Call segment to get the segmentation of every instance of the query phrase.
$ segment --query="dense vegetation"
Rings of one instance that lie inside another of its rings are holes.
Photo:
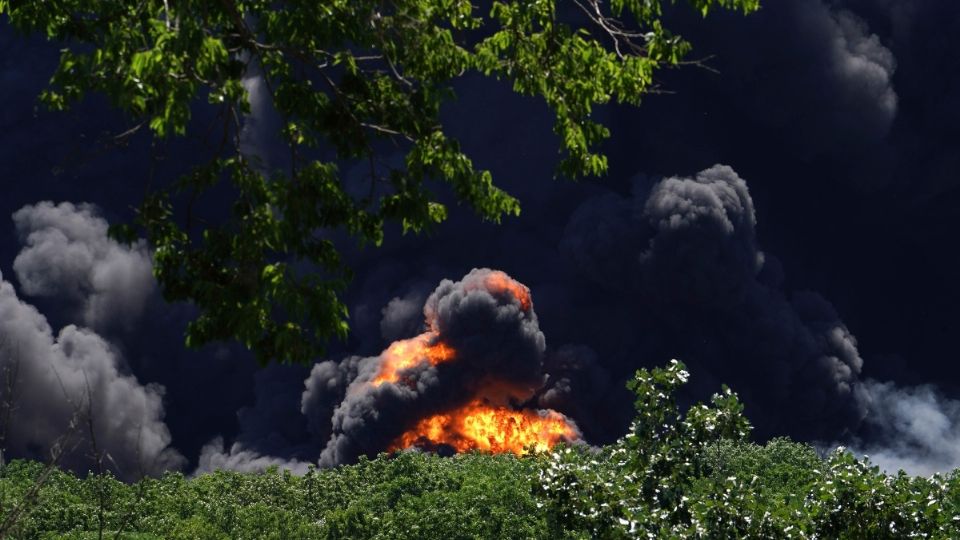
[[[761,446],[746,440],[749,429],[736,396],[725,388],[709,405],[695,405],[682,415],[672,397],[688,375],[677,361],[666,368],[639,372],[632,386],[637,395],[638,414],[628,434],[616,444],[604,448],[558,447],[552,453],[526,456],[469,454],[446,458],[410,451],[333,469],[314,470],[302,477],[274,470],[259,475],[222,471],[191,478],[175,473],[129,485],[107,476],[91,475],[83,479],[56,469],[38,484],[47,469],[42,463],[15,461],[0,469],[0,494],[6,534],[15,538],[172,538],[195,539],[292,538],[830,538],[868,539],[899,538],[960,538],[960,472],[928,478],[889,475],[841,450],[823,458],[810,446],[778,438]]]

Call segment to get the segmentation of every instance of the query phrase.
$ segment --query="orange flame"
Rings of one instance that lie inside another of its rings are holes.
[[[392,451],[419,445],[447,445],[459,452],[477,450],[493,453],[512,452],[521,456],[531,447],[538,451],[545,451],[562,441],[573,441],[580,438],[576,426],[563,415],[554,411],[515,410],[503,407],[492,407],[477,399],[456,410],[422,419],[412,428],[396,439],[389,449]]]
[[[413,338],[394,342],[381,354],[382,362],[377,376],[370,382],[377,387],[385,382],[395,383],[399,381],[401,372],[426,362],[431,365],[435,365],[452,360],[455,356],[455,350],[438,340],[435,333],[428,332]]]
[[[501,271],[493,271],[485,278],[485,284],[487,288],[499,292],[508,291],[520,302],[521,308],[525,311],[529,311],[532,302],[530,292],[526,286],[511,278],[505,273]]]

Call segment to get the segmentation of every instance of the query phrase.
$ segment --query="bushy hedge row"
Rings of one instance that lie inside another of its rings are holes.
[[[735,395],[725,388],[709,405],[698,405],[681,414],[672,397],[688,376],[679,362],[665,368],[639,372],[632,386],[637,395],[637,417],[626,437],[606,448],[571,447],[522,458],[473,454],[443,458],[411,451],[330,470],[316,470],[303,477],[276,471],[250,475],[223,471],[191,478],[175,473],[129,485],[106,475],[81,478],[59,470],[48,476],[34,497],[24,500],[45,470],[42,463],[15,461],[0,469],[0,514],[9,517],[19,508],[25,509],[7,532],[11,538],[109,538],[149,539],[346,538],[838,538],[861,539],[906,538],[960,539],[960,473],[930,478],[890,476],[842,451],[822,459],[810,446],[778,438],[762,446],[747,442],[749,428]]]
[[[189,479],[175,472],[130,486],[109,477],[91,477],[81,480],[66,472],[55,472],[43,487],[31,511],[19,520],[11,536],[22,538],[97,538],[100,492],[107,491],[103,536],[110,539],[121,529],[123,538],[227,539],[277,538],[518,538],[542,536],[546,524],[529,484],[536,475],[537,461],[506,456],[462,455],[447,459],[413,452],[409,452],[330,470],[316,470],[303,477],[275,471],[256,475],[222,471]],[[31,487],[44,465],[34,462],[11,462],[0,475],[4,511],[9,511]]]

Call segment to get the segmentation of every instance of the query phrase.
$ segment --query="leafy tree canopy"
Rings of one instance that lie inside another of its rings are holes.
[[[340,297],[351,275],[328,232],[343,230],[362,244],[381,244],[385,223],[400,222],[404,231],[424,231],[444,220],[448,212],[428,186],[443,184],[484,219],[495,221],[520,212],[518,201],[494,185],[490,172],[477,169],[439,122],[441,105],[453,96],[450,84],[470,71],[510,82],[517,93],[541,97],[555,114],[561,156],[557,172],[568,177],[604,174],[608,164],[597,148],[610,132],[590,116],[595,106],[612,102],[637,104],[651,86],[655,69],[680,63],[691,46],[661,25],[663,0],[573,0],[561,15],[555,0],[493,1],[488,11],[467,0],[126,0],[0,0],[0,10],[16,28],[68,43],[42,101],[55,110],[65,109],[89,92],[98,92],[158,138],[186,135],[199,102],[216,108],[223,122],[219,148],[210,151],[209,160],[178,181],[152,192],[140,207],[136,223],[155,248],[155,273],[168,301],[190,300],[201,310],[187,330],[188,345],[236,337],[262,360],[306,361],[320,354],[330,336],[346,336],[348,312]],[[282,123],[282,137],[291,154],[289,169],[266,171],[241,150],[241,129],[250,105],[244,77],[261,76]],[[179,206],[178,193],[192,197],[224,182],[233,195],[231,219],[214,223],[192,217]],[[363,197],[346,188],[339,167],[368,163],[370,188]],[[687,0],[703,16],[716,7],[750,12],[759,8],[759,0]],[[116,228],[117,237],[131,239],[138,231],[133,225]],[[405,155],[401,165],[383,159],[398,149]]]

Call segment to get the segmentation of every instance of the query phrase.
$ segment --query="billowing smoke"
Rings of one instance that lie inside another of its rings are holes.
[[[891,474],[903,470],[912,475],[928,476],[938,472],[944,473],[960,467],[960,401],[947,398],[932,386],[902,387],[890,382],[867,380],[857,387],[857,396],[869,410],[865,423],[867,439],[854,439],[848,449],[859,455],[867,455],[872,462]]]
[[[252,359],[225,346],[187,352],[182,345],[183,326],[191,311],[189,306],[171,306],[159,301],[149,251],[143,241],[126,246],[109,239],[107,224],[94,205],[42,202],[20,208],[12,215],[23,246],[13,262],[22,289],[41,300],[44,310],[53,309],[43,317],[35,307],[27,306],[48,326],[64,325],[60,337],[53,337],[53,349],[71,351],[70,358],[84,358],[85,366],[74,360],[68,363],[85,374],[82,381],[64,379],[66,390],[47,378],[43,383],[55,399],[45,407],[34,407],[51,427],[27,445],[18,434],[5,446],[15,456],[29,455],[43,460],[59,432],[65,435],[79,408],[81,424],[71,433],[82,445],[63,464],[82,473],[94,467],[96,449],[104,458],[104,465],[129,478],[187,466],[180,452],[194,457],[210,436],[211,427],[231,435],[235,428],[225,423],[235,419],[246,394]],[[13,337],[0,335],[5,360],[21,364],[25,356]],[[304,374],[292,383],[294,404],[298,404]],[[37,359],[59,373],[60,357],[55,355],[53,360]],[[33,421],[19,410],[11,415],[12,423]],[[277,417],[259,424],[284,425]],[[7,394],[17,398],[20,394],[15,385]],[[174,442],[179,451],[164,450]],[[93,395],[93,407],[83,400]],[[130,425],[143,424],[142,433]],[[96,444],[88,443],[92,430]],[[82,337],[83,348],[73,345]],[[7,367],[3,374],[18,371]],[[91,416],[94,428],[84,419]]]
[[[604,348],[596,351],[602,364],[611,370],[620,385],[637,366],[666,362],[671,356],[685,360],[701,384],[693,390],[703,395],[724,381],[741,393],[761,437],[787,432],[804,439],[832,437],[858,424],[865,412],[852,391],[863,365],[854,340],[830,304],[814,292],[786,293],[778,263],[758,249],[755,231],[756,217],[746,184],[730,167],[718,165],[690,177],[671,177],[657,181],[640,177],[631,198],[608,194],[587,201],[573,214],[561,246],[578,273],[571,290],[603,292],[577,299],[577,304],[595,314],[597,323],[580,332],[575,326],[565,327],[566,336]]]
[[[856,341],[832,306],[816,292],[785,292],[782,272],[775,258],[766,256],[757,247],[753,204],[745,182],[729,167],[715,166],[689,178],[674,177],[656,181],[639,177],[631,200],[608,194],[584,203],[569,223],[563,248],[593,290],[602,289],[623,300],[618,314],[645,331],[631,341],[627,329],[617,324],[610,338],[631,355],[618,354],[614,347],[606,358],[585,347],[559,349],[549,368],[552,378],[540,402],[570,415],[585,429],[597,423],[594,411],[619,409],[595,402],[598,392],[576,391],[609,386],[604,368],[627,373],[640,361],[674,355],[687,361],[696,378],[728,383],[745,398],[747,416],[754,422],[762,439],[778,432],[809,440],[842,440],[892,473],[902,469],[914,474],[928,474],[960,467],[960,402],[946,398],[931,386],[905,387],[859,378],[863,365]],[[574,368],[576,377],[565,374]]]
[[[552,442],[580,438],[575,426],[557,412],[524,410],[524,406],[544,384],[542,365],[546,342],[540,329],[528,289],[502,272],[476,268],[458,282],[443,280],[424,304],[425,332],[415,337],[395,342],[378,356],[365,358],[351,357],[340,363],[326,362],[316,365],[307,380],[301,408],[314,434],[321,439],[330,438],[320,456],[320,465],[328,466],[352,461],[360,455],[371,455],[388,449],[416,446],[486,449],[485,443],[497,450],[510,449],[511,442],[497,439],[505,429],[507,439],[515,434],[525,443],[539,444],[543,441],[521,439],[527,425]],[[465,424],[489,422],[496,433],[483,433],[483,442],[470,441]]]
[[[833,0],[781,0],[748,17],[721,15],[706,23],[684,9],[677,10],[671,27],[693,41],[695,50],[711,56],[708,63],[721,74],[688,69],[668,78],[666,85],[678,91],[676,97],[654,98],[656,104],[614,116],[612,121],[626,127],[633,125],[656,125],[658,129],[631,130],[637,134],[624,137],[624,155],[636,160],[637,148],[648,170],[671,171],[683,166],[699,166],[720,160],[751,165],[771,161],[768,171],[792,161],[803,163],[825,159],[844,172],[839,179],[875,189],[890,180],[890,174],[872,166],[889,158],[875,153],[886,144],[902,105],[897,78],[899,63],[889,45],[858,13],[865,10],[843,9],[845,2]],[[777,157],[763,155],[762,149],[776,151]],[[792,185],[804,179],[792,177]]]
[[[50,297],[74,303],[77,307],[78,318],[85,326],[101,331],[122,327],[131,331],[157,287],[152,274],[152,260],[144,241],[125,247],[107,236],[108,225],[92,205],[82,204],[42,202],[25,206],[13,214],[13,220],[24,247],[15,259],[13,267],[24,292],[31,296]]]
[[[827,125],[840,126],[843,131],[829,135],[832,142],[861,139],[855,144],[876,143],[889,131],[897,111],[898,97],[893,87],[893,77],[896,67],[896,62],[892,52],[883,45],[878,36],[871,34],[867,24],[852,12],[843,10],[835,11],[820,3],[819,9],[809,6],[802,9],[802,14],[810,18],[808,24],[811,31],[819,36],[829,62],[825,62],[830,86],[841,91],[835,96],[820,95],[816,97],[826,106],[813,120],[824,125],[814,127],[825,133]],[[810,142],[820,139],[821,151],[830,152],[827,146],[831,141],[811,136]],[[826,118],[828,114],[838,115],[843,119],[840,123],[836,119]]]
[[[223,437],[216,437],[201,449],[198,465],[193,474],[197,475],[220,470],[228,470],[247,473],[262,472],[272,467],[282,470],[287,470],[294,474],[305,475],[309,470],[312,463],[294,460],[289,460],[269,455],[264,455],[245,448],[241,443],[236,442],[231,445],[229,449],[224,449]]]
[[[254,380],[254,403],[237,411],[239,434],[228,444],[216,436],[199,451],[198,472],[222,468],[249,471],[275,466],[303,473],[312,461],[328,466],[355,461],[358,456],[415,446],[444,452],[475,448],[499,451],[580,439],[601,443],[619,436],[632,415],[632,400],[623,385],[637,367],[659,364],[673,356],[684,359],[696,375],[690,398],[699,399],[725,381],[740,392],[761,438],[782,432],[810,440],[839,440],[856,433],[867,413],[880,441],[907,432],[914,442],[873,453],[909,461],[918,448],[936,448],[925,435],[948,436],[951,428],[919,432],[898,427],[894,397],[916,409],[943,410],[942,403],[858,379],[863,365],[855,340],[830,304],[814,292],[787,292],[777,260],[758,249],[754,204],[745,181],[729,167],[718,165],[690,177],[637,178],[631,198],[607,192],[583,202],[570,218],[560,241],[561,267],[547,293],[563,293],[562,310],[575,315],[555,326],[569,344],[548,350],[529,289],[501,271],[473,270],[458,282],[445,279],[428,297],[419,279],[383,307],[378,330],[391,344],[379,354],[318,363],[310,369],[276,366],[258,372]],[[90,207],[42,203],[19,210],[16,222],[26,245],[15,266],[36,294],[63,294],[88,307],[87,295],[122,299],[115,289],[89,286],[99,267],[112,267],[111,261],[150,258],[140,245],[128,249],[105,239],[106,225]],[[114,368],[113,379],[126,381],[126,393],[141,391],[141,410],[151,447],[134,451],[162,464],[149,471],[181,466],[180,457],[169,447],[159,386],[139,386],[104,340],[87,330],[67,327],[51,347],[85,338],[86,350],[99,350]],[[501,440],[505,433],[520,433],[530,424],[535,435],[519,444]],[[125,441],[99,434],[114,455],[124,456]],[[117,469],[131,468],[132,457],[120,457]],[[482,427],[480,433],[465,433],[465,424]],[[127,282],[109,281],[123,291]],[[934,454],[944,464],[952,457]]]
[[[391,342],[417,333],[423,326],[423,305],[428,293],[415,289],[400,297],[393,297],[381,312],[382,316],[380,324],[382,338]]]
[[[61,458],[61,464],[79,471],[94,469],[97,458],[102,458],[103,467],[127,479],[179,468],[185,463],[183,457],[170,447],[171,437],[163,418],[163,388],[156,385],[142,385],[126,371],[126,366],[111,345],[93,331],[68,325],[55,335],[46,318],[33,307],[19,299],[12,285],[0,277],[0,361],[4,448],[11,456],[50,460],[49,450],[59,443],[72,451]]]

